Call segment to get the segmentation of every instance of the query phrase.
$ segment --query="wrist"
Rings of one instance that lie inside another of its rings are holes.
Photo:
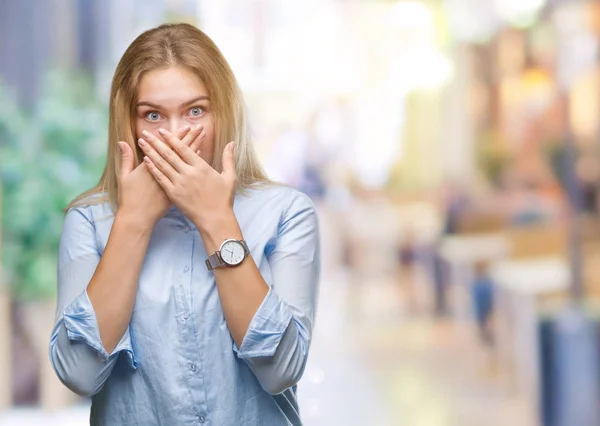
[[[155,224],[153,221],[142,217],[138,214],[121,209],[118,209],[115,216],[114,226],[122,228],[130,232],[142,237],[151,235],[153,229]]]
[[[226,239],[243,239],[242,233],[234,213],[232,209],[222,213],[204,217],[194,222],[201,235],[203,241],[207,252],[209,255],[215,252]]]

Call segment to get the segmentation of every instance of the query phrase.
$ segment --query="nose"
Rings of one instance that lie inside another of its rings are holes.
[[[179,129],[185,125],[179,118],[174,118],[169,120],[167,128],[171,133],[177,134]]]

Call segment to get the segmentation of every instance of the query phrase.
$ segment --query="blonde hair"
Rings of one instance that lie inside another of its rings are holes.
[[[206,86],[211,100],[211,108],[215,122],[215,143],[212,167],[221,172],[221,155],[226,144],[231,141],[236,141],[235,162],[239,189],[244,189],[255,183],[274,183],[267,177],[260,164],[252,143],[246,120],[244,101],[233,72],[215,43],[204,32],[189,24],[182,23],[162,25],[143,33],[132,42],[123,55],[116,69],[112,82],[109,109],[110,113],[109,124],[107,161],[98,185],[75,198],[65,209],[78,206],[103,203],[109,201],[115,211],[118,206],[118,178],[121,160],[118,142],[125,141],[132,147],[135,157],[135,165],[139,164],[143,156],[135,141],[135,132],[134,115],[140,81],[145,74],[153,70],[179,66],[196,74]],[[102,196],[89,198],[94,195]]]

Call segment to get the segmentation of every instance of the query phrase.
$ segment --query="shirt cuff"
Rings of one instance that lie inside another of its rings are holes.
[[[274,355],[285,332],[292,320],[292,311],[284,304],[273,290],[269,289],[268,293],[251,321],[240,348],[239,349],[234,341],[233,348],[239,359],[247,359],[259,357],[270,357]]]
[[[137,362],[135,358],[132,346],[130,333],[128,328],[119,342],[111,354],[106,351],[102,343],[100,336],[99,328],[95,312],[86,290],[67,307],[63,313],[64,322],[68,338],[73,341],[77,340],[82,341],[92,348],[97,351],[102,360],[106,362],[113,358],[117,357],[120,352],[126,351],[131,367],[137,370]]]

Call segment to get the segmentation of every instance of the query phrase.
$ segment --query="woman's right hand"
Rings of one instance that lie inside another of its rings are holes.
[[[135,167],[132,147],[128,143],[120,141],[118,145],[121,152],[121,168],[118,180],[118,210],[117,214],[126,215],[142,226],[152,229],[156,223],[167,211],[171,207],[171,202],[150,172],[144,162]],[[190,130],[189,125],[182,129],[178,133],[183,142],[187,144],[195,151],[199,149],[205,134],[199,130]]]

